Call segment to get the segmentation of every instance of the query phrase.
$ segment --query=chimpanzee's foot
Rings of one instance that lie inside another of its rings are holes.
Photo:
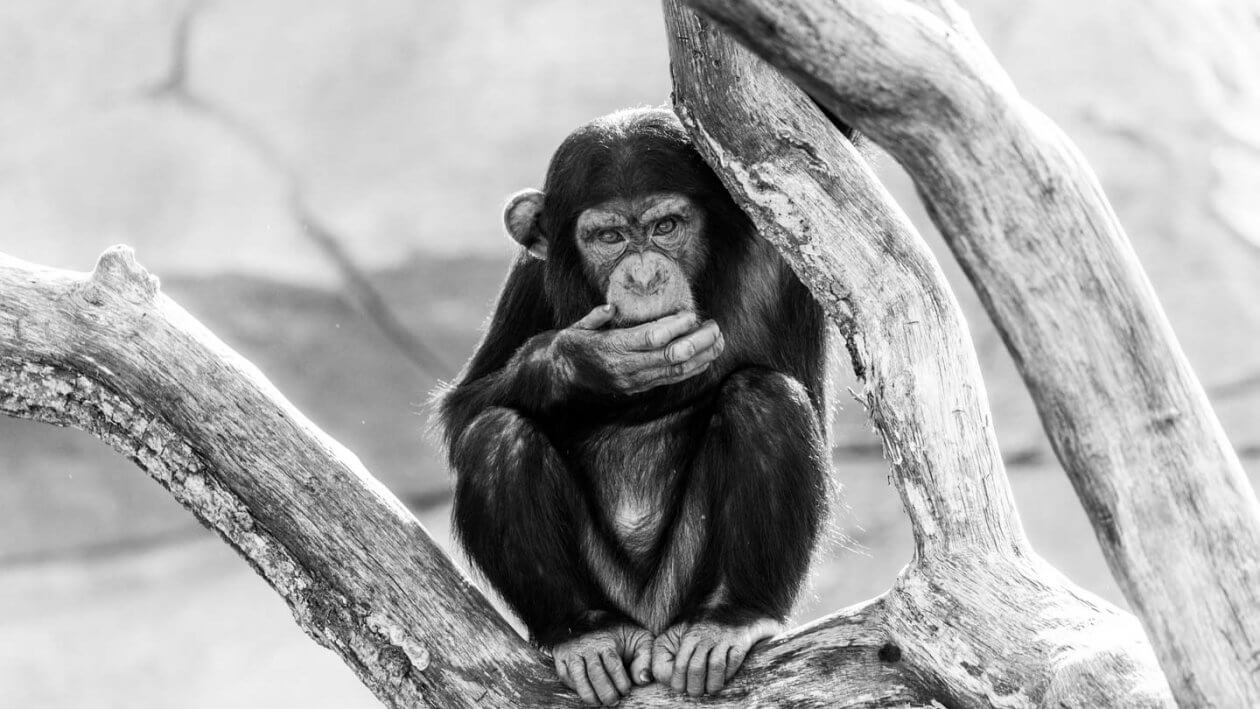
[[[776,620],[766,618],[739,625],[727,625],[709,621],[683,622],[668,629],[654,640],[652,652],[652,670],[657,682],[670,685],[677,692],[685,691],[692,696],[717,693],[740,667],[747,654],[757,643],[782,631],[784,625]]]
[[[650,665],[652,654],[652,637],[646,629],[627,624],[620,624],[581,635],[556,645],[552,649],[556,671],[562,681],[573,690],[589,705],[614,705],[635,686],[651,683]],[[626,667],[629,662],[629,675]]]

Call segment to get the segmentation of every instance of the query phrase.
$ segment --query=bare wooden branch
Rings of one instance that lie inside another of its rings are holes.
[[[952,0],[886,1],[880,0],[687,0],[795,80],[829,110],[849,121],[889,152],[912,174],[933,218],[978,291],[1029,386],[1056,451],[1089,514],[1114,574],[1151,637],[1182,706],[1260,707],[1260,506],[1131,249],[1093,174],[1069,140],[1019,95]]]
[[[0,255],[0,413],[89,430],[142,467],[244,557],[288,603],[298,624],[316,641],[337,652],[384,704],[401,707],[518,706],[552,696],[561,686],[542,657],[524,643],[432,541],[416,519],[350,453],[311,424],[279,394],[257,369],[214,337],[159,290],[157,280],[137,266],[129,249],[117,246],[103,255],[91,275],[41,268]]]
[[[883,624],[905,663],[934,689],[934,698],[949,706],[1143,706],[1171,704],[1171,697],[1136,620],[1074,587],[1034,555],[1024,538],[996,446],[976,356],[957,304],[932,256],[853,147],[842,138],[802,91],[674,0],[666,0],[676,107],[700,149],[766,237],[775,244],[825,307],[845,337],[874,424],[882,436],[903,501],[915,526],[916,557],[882,601]]]
[[[116,247],[103,255],[91,275],[48,269],[0,255],[0,413],[89,431],[135,462],[247,560],[288,603],[298,624],[315,640],[338,653],[385,705],[399,707],[577,707],[582,703],[557,680],[549,660],[523,642],[432,541],[418,522],[344,449],[297,412],[250,363],[231,350],[158,290],[158,281],[137,265],[129,248]],[[759,648],[721,698],[704,700],[706,706],[785,704],[842,707],[931,706],[933,691],[883,649],[889,642],[879,602],[851,609],[815,626],[801,629]],[[622,707],[672,707],[692,703],[661,686],[637,689]]]
[[[757,224],[809,285],[843,333],[917,537],[915,556],[887,594],[762,645],[720,697],[688,701],[659,686],[637,689],[621,706],[1015,707],[1170,706],[1173,697],[1137,621],[1074,586],[1036,556],[1024,538],[995,442],[982,384],[964,321],[935,261],[856,153],[798,88],[674,0],[665,0],[678,107],[702,151]],[[1252,697],[1237,685],[1243,665],[1222,653],[1221,637],[1250,643],[1255,625],[1255,574],[1254,500],[1177,348],[1101,194],[1064,139],[1034,119],[950,2],[931,2],[953,25],[910,3],[863,0],[722,3],[691,0],[786,69],[830,109],[861,126],[908,165],[1006,335],[1106,544],[1162,649],[1182,700]],[[519,638],[402,507],[350,454],[303,418],[257,371],[166,297],[125,248],[116,248],[88,275],[45,269],[0,256],[0,413],[84,428],[137,462],[247,559],[289,603],[299,626],[343,658],[384,703],[393,706],[576,706],[544,657]],[[1187,553],[1193,572],[1218,584],[1203,590],[1207,611],[1189,601],[1197,577],[1164,574],[1177,560],[1159,544]],[[1168,616],[1170,599],[1182,599],[1186,618],[1229,625],[1198,630],[1177,645],[1186,622]],[[1155,518],[1199,538],[1152,534]],[[1152,491],[1135,475],[1149,464]],[[1055,321],[1056,308],[1069,306],[1072,320]],[[1177,654],[1202,648],[1207,659]],[[1026,190],[1003,197],[1009,182]],[[1234,600],[1235,618],[1219,615]]]

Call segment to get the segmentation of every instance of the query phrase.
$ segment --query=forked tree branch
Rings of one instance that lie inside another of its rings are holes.
[[[705,156],[766,238],[775,244],[839,326],[864,389],[862,394],[893,466],[893,474],[915,530],[916,556],[883,599],[879,622],[907,666],[933,690],[933,699],[950,706],[1143,706],[1171,704],[1168,688],[1134,619],[1071,585],[1030,550],[1019,522],[995,441],[977,359],[958,305],[932,255],[861,158],[803,92],[712,25],[699,19],[675,0],[665,0],[677,110]]]
[[[860,159],[800,90],[738,45],[670,0],[666,4],[680,113],[736,197],[802,276],[843,331],[916,531],[916,556],[887,594],[762,645],[721,696],[698,701],[709,706],[1167,706],[1172,698],[1136,620],[1074,587],[1031,552],[1022,532],[996,446],[976,362],[961,316],[936,264]],[[289,603],[300,626],[339,654],[382,701],[391,706],[574,706],[545,659],[517,636],[394,498],[351,455],[304,419],[261,375],[162,294],[125,248],[106,252],[91,275],[51,271],[0,256],[0,412],[89,430],[138,463],[246,557]],[[956,96],[1013,97],[995,65],[914,63],[924,31],[948,51],[973,40],[904,3],[834,2],[832,15],[800,7],[788,18],[752,13],[755,3],[700,3],[773,58],[775,43],[818,51],[836,41],[867,49],[827,79],[853,88],[857,113],[814,80],[809,91],[884,144],[898,125],[933,170],[919,177],[938,214],[975,204],[975,174],[950,172],[952,165],[998,149],[982,141],[986,130],[999,142],[1022,114],[1016,104],[956,101]],[[1106,222],[1105,204],[1080,164],[1056,162],[1050,192],[984,194],[980,215],[1006,214],[1014,245],[973,244],[990,269],[1026,267],[1012,250],[1038,251],[1039,243],[1016,239],[1026,225],[1015,218],[1047,199]],[[1080,460],[1109,459],[1118,448],[1141,447],[1145,455],[1188,434],[1199,408],[1122,440],[1083,428]],[[1111,378],[1077,361],[1064,372],[1069,387],[1085,372],[1102,377],[1088,395],[1129,415],[1133,405]],[[623,707],[662,707],[691,703],[657,686],[635,690]],[[1057,304],[1013,300],[1038,326]],[[1019,143],[1041,167],[1047,150],[1059,156],[1061,142]],[[1057,363],[1086,346],[1073,342],[1061,353],[1030,350]],[[955,136],[965,124],[982,133],[965,143]],[[1141,357],[1123,349],[1100,351],[1127,362]],[[1043,263],[1039,286],[1059,294]],[[1133,273],[1113,281],[1120,290],[1135,288]],[[1007,318],[1007,340],[1026,336]],[[1081,325],[1101,329],[1113,322],[1104,317]],[[811,72],[827,65],[805,52]],[[1184,512],[1173,497],[1165,497],[1168,511]],[[1113,500],[1107,510],[1129,509]]]
[[[316,641],[338,653],[385,705],[397,707],[577,707],[582,703],[558,681],[549,660],[523,640],[448,559],[409,512],[344,449],[296,411],[253,365],[231,350],[158,289],[157,280],[142,269],[125,246],[106,251],[90,275],[45,268],[0,255],[0,413],[85,430],[135,462],[249,562],[288,603],[298,624]],[[905,667],[879,659],[888,638],[877,622],[881,604],[875,603],[769,643],[751,656],[734,684],[709,706],[747,706],[750,697],[848,697],[827,706],[929,706],[932,694]],[[622,707],[671,707],[687,703],[662,686],[637,689]],[[826,667],[826,685],[802,686],[802,678],[819,676],[819,666]]]
[[[1003,337],[1033,397],[1056,452],[1087,511],[1114,575],[1145,625],[1181,706],[1260,706],[1260,505],[1095,176],[1071,142],[1043,115],[1023,101],[953,0],[687,0],[892,154],[913,177],[933,219],[967,273]]]

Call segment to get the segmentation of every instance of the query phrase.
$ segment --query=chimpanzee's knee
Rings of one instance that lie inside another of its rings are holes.
[[[722,385],[719,397],[719,413],[723,416],[754,427],[758,430],[776,427],[783,423],[790,424],[795,423],[812,424],[817,418],[808,392],[802,383],[787,374],[768,369],[756,367],[739,370],[728,376]]]
[[[791,495],[801,491],[812,496],[826,474],[827,456],[820,419],[804,386],[791,376],[766,368],[747,368],[733,373],[723,383],[710,424],[705,448],[701,458],[707,466],[722,472],[730,480],[739,480],[741,486],[755,485],[765,494]],[[738,470],[741,474],[733,477],[727,471]],[[802,490],[789,490],[795,485]]]
[[[470,475],[480,478],[477,482],[492,486],[508,483],[519,474],[554,462],[555,455],[548,440],[527,417],[512,409],[501,407],[488,407],[471,422],[454,443],[451,452],[451,461],[461,480]]]

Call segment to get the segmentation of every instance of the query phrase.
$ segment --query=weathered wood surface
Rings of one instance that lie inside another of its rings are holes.
[[[288,603],[298,624],[318,642],[336,651],[377,696],[392,706],[473,707],[479,694],[486,705],[513,706],[560,689],[559,681],[543,682],[551,667],[519,637],[441,551],[399,501],[372,478],[353,455],[315,427],[287,402],[255,367],[231,350],[158,290],[158,281],[137,265],[129,249],[119,246],[103,254],[91,275],[42,268],[0,255],[0,413],[87,430],[138,464],[244,557]]]
[[[918,540],[915,557],[887,594],[766,643],[719,697],[695,702],[711,706],[1167,706],[1172,698],[1136,620],[1074,587],[1034,554],[1024,538],[997,451],[979,373],[961,316],[932,258],[855,153],[798,90],[745,50],[671,3],[667,7],[681,111],[734,193],[821,299],[849,342],[874,422],[883,437]],[[304,419],[259,373],[164,296],[125,248],[108,251],[91,274],[71,274],[0,257],[0,412],[88,430],[140,464],[245,557],[289,603],[299,624],[318,641],[339,653],[384,703],[393,706],[574,706],[578,701],[557,682],[547,660],[521,640],[439,550],[412,516],[350,454]],[[875,26],[888,36],[865,36],[877,49],[913,41],[932,16],[919,11],[908,25],[867,25],[839,11],[805,34],[816,47]],[[858,85],[870,107],[901,91],[930,103],[937,99],[924,87],[955,76],[923,64]],[[1086,425],[1082,455],[1092,460],[1147,438],[1100,438]],[[636,690],[623,707],[659,707],[692,704],[657,686]],[[1047,198],[1106,204],[1061,175]],[[909,6],[855,3],[869,22],[902,18]],[[901,118],[888,106],[864,117],[933,125],[935,114]],[[972,183],[953,175],[947,182],[963,201],[975,199]],[[768,30],[782,41],[793,35],[765,19],[741,37]],[[1120,390],[1091,389],[1110,406],[1127,406]],[[864,55],[846,70],[860,76],[881,66]],[[1004,205],[999,189],[982,201],[991,216]],[[1044,315],[1054,304],[1021,305]],[[791,20],[809,23],[819,17],[800,12]],[[714,9],[738,12],[748,3]],[[1163,429],[1190,425],[1178,418]]]
[[[1045,428],[1090,517],[1115,577],[1146,627],[1181,706],[1260,706],[1260,506],[1127,241],[1091,170],[1067,138],[1020,97],[956,4],[948,0],[888,2],[873,0],[687,0],[801,85],[827,109],[849,121],[891,154],[910,172],[931,214],[999,328],[1035,400]]]
[[[257,369],[226,346],[159,290],[157,280],[138,266],[129,248],[114,247],[89,275],[45,268],[0,254],[0,413],[85,430],[137,463],[247,560],[288,603],[298,624],[316,641],[338,653],[385,705],[400,707],[473,707],[580,706],[578,699],[558,682],[549,661],[523,641],[432,541],[416,519],[345,450],[296,411]],[[708,706],[776,705],[853,707],[929,706],[934,693],[884,649],[889,642],[879,602],[858,607],[770,642],[751,656],[737,680],[719,698],[703,701]],[[669,707],[689,701],[657,686],[639,689],[622,707]]]
[[[936,699],[949,706],[1038,706],[1167,705],[1172,699],[1136,620],[1071,585],[1033,553],[1020,526],[992,428],[977,359],[960,312],[934,258],[860,156],[800,90],[713,25],[667,0],[676,108],[702,151],[761,231],[781,251],[837,323],[864,389],[860,394],[882,439],[917,539],[915,558],[883,600],[883,622],[906,664],[934,688]]]

